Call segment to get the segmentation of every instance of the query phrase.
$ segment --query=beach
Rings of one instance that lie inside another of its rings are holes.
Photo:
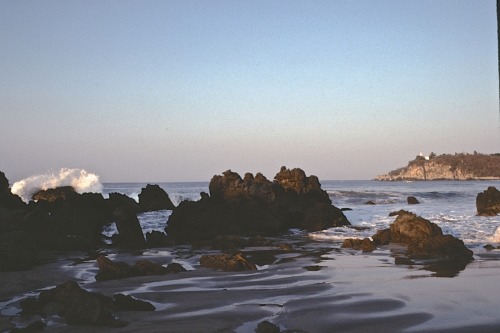
[[[0,320],[4,329],[9,321],[21,327],[37,318],[25,318],[19,315],[19,303],[23,296],[35,295],[41,289],[53,287],[68,280],[77,281],[83,289],[110,296],[120,292],[151,303],[157,308],[154,312],[129,311],[116,313],[117,318],[128,322],[127,326],[120,328],[66,325],[63,318],[45,318],[46,332],[178,332],[255,332],[258,324],[266,320],[279,327],[281,331],[300,332],[364,332],[371,330],[382,332],[499,332],[500,320],[497,314],[500,303],[500,290],[496,288],[500,266],[500,254],[498,250],[475,254],[475,260],[454,277],[437,277],[435,272],[423,269],[423,265],[395,265],[393,255],[398,252],[398,247],[386,246],[371,253],[342,249],[338,245],[295,236],[272,240],[276,242],[287,241],[293,248],[286,251],[271,247],[246,248],[242,251],[249,259],[257,264],[258,270],[245,272],[222,272],[199,266],[199,258],[204,253],[214,253],[209,250],[191,250],[187,247],[158,249],[135,252],[110,250],[106,255],[114,261],[134,262],[144,258],[165,265],[175,260],[189,270],[182,273],[104,281],[94,281],[98,268],[94,259],[74,264],[80,253],[60,256],[56,261],[34,267],[31,271],[1,273],[2,310]]]

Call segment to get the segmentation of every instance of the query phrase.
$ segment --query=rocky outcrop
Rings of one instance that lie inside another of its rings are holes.
[[[86,325],[116,327],[123,327],[128,323],[116,318],[114,311],[155,311],[154,306],[150,303],[135,299],[133,297],[117,294],[111,297],[96,293],[89,292],[83,289],[75,281],[68,281],[50,290],[43,290],[37,298],[27,298],[21,302],[22,314],[38,314],[45,318],[55,316],[59,316],[65,318],[66,322],[71,325]]]
[[[311,231],[321,230],[329,227],[346,225],[350,224],[341,210],[333,206],[326,192],[322,190],[315,176],[307,177],[303,171],[299,169],[290,170],[283,167],[272,182],[259,173],[255,177],[248,172],[243,179],[236,173],[229,170],[220,175],[214,176],[209,185],[210,195],[202,193],[199,202],[183,201],[173,211],[166,228],[167,236],[179,242],[192,242],[208,240],[220,235],[260,236],[276,235],[292,228],[300,228]]]
[[[175,208],[174,204],[173,204],[165,190],[164,190],[158,185],[152,185],[148,184],[146,187],[141,189],[141,192],[138,196],[139,200],[139,204],[140,210],[144,212],[148,211],[165,210],[163,209],[171,210]]]
[[[500,191],[494,187],[490,186],[483,192],[478,194],[476,198],[476,203],[477,211],[479,216],[494,216],[500,213]]]
[[[141,210],[138,203],[133,199],[124,194],[113,192],[109,194],[108,201],[111,211],[115,211],[116,209],[124,206],[129,207],[136,213],[139,213]]]
[[[32,200],[36,201],[42,200],[51,203],[57,200],[77,200],[79,194],[75,191],[73,187],[69,186],[64,186],[62,187],[52,188],[45,190],[40,190],[32,195]]]
[[[402,210],[396,213],[397,217],[394,223],[390,224],[391,238],[391,242],[408,244],[415,240],[419,240],[433,237],[434,236],[441,236],[442,232],[441,228],[435,224],[413,213]]]
[[[9,182],[4,173],[0,170],[0,207],[7,209],[25,209],[26,205],[18,195],[12,194],[11,190],[9,186]]]
[[[458,154],[452,155],[448,154],[438,155],[432,154],[426,157],[419,155],[406,166],[389,172],[388,174],[377,176],[375,180],[459,180],[482,179],[500,179],[500,154],[493,154],[489,155],[485,154],[473,153],[475,154]]]

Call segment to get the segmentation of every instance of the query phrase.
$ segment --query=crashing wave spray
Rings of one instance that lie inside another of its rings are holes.
[[[40,190],[46,190],[50,188],[54,188],[64,186],[72,186],[77,193],[92,192],[100,193],[102,190],[102,186],[97,175],[90,173],[85,170],[76,168],[62,168],[57,175],[52,172],[44,174],[32,176],[17,182],[13,184],[11,192],[21,197],[24,202],[29,202],[34,194]]]

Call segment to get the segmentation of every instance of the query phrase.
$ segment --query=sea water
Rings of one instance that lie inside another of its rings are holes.
[[[392,212],[405,209],[433,222],[440,226],[445,234],[450,234],[461,239],[471,248],[481,247],[487,244],[498,244],[500,240],[500,216],[487,217],[477,216],[476,203],[477,194],[484,191],[490,186],[500,187],[500,181],[430,181],[396,182],[353,180],[342,180],[338,181],[321,181],[322,188],[327,192],[334,205],[339,208],[349,208],[344,213],[352,225],[367,228],[359,230],[347,227],[331,228],[307,235],[313,239],[335,242],[340,242],[347,238],[362,238],[372,236],[377,230],[387,228],[396,218],[388,216]],[[200,192],[208,192],[208,182],[184,182],[182,183],[156,183],[168,193],[174,205],[178,205],[182,200],[198,201],[201,197]],[[156,230],[163,231],[171,211],[143,212],[138,217],[145,232]],[[102,193],[106,198],[112,191],[125,194],[137,200],[141,190],[148,183],[103,183]],[[407,196],[415,196],[420,203],[411,206],[407,203]],[[110,228],[109,233],[115,232],[114,228]],[[370,201],[375,204],[366,204]]]
[[[352,225],[366,228],[352,228],[346,227],[332,228],[308,234],[312,239],[334,242],[341,242],[347,238],[359,238],[370,237],[378,230],[387,228],[396,218],[388,216],[392,212],[405,209],[433,222],[440,226],[445,234],[450,234],[464,241],[469,248],[480,248],[486,244],[500,245],[500,216],[486,217],[476,216],[476,196],[490,186],[494,186],[500,189],[500,181],[418,181],[410,182],[398,181],[394,182],[366,180],[325,180],[320,183],[336,207],[349,209],[343,212]],[[71,185],[78,192],[101,192],[106,199],[113,192],[124,194],[138,201],[138,195],[148,183],[107,183],[101,184],[97,175],[82,169],[73,169],[63,168],[57,173],[52,171],[42,175],[33,176],[13,184],[12,192],[18,194],[27,202],[36,191],[53,187]],[[209,182],[178,182],[160,183],[150,182],[158,185],[166,191],[176,207],[183,200],[198,201],[201,197],[201,192],[209,192]],[[138,214],[144,233],[155,230],[163,232],[172,211],[164,210]],[[110,236],[117,231],[114,225],[105,227],[104,234]],[[416,197],[420,204],[410,205],[406,202],[409,195]]]

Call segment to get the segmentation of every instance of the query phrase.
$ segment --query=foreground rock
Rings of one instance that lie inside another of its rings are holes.
[[[229,170],[220,175],[214,176],[209,185],[210,195],[202,192],[201,199],[197,202],[183,201],[173,212],[169,219],[166,229],[168,236],[180,242],[194,242],[212,239],[219,235],[264,236],[276,235],[286,231],[291,228],[299,228],[311,231],[316,231],[335,226],[341,226],[350,224],[342,211],[333,205],[327,193],[322,189],[316,176],[307,177],[302,169],[294,169],[290,170],[282,167],[281,171],[277,174],[273,183],[259,173],[254,176],[248,172],[243,179],[236,173]]]
[[[500,191],[494,187],[490,186],[483,192],[478,194],[476,198],[476,203],[477,211],[479,216],[494,216],[500,213]]]
[[[0,208],[11,209],[25,209],[26,205],[18,195],[12,194],[11,190],[9,186],[9,182],[4,173],[0,170]]]
[[[147,302],[141,301],[125,295],[118,294],[112,297],[108,297],[100,294],[89,292],[83,289],[75,281],[68,281],[52,289],[42,291],[38,298],[27,298],[21,303],[23,314],[38,314],[45,318],[53,316],[60,316],[64,318],[69,325],[89,325],[113,327],[122,327],[128,324],[124,321],[120,320],[115,317],[114,311],[124,310],[141,311],[154,311],[155,309],[153,305]]]

